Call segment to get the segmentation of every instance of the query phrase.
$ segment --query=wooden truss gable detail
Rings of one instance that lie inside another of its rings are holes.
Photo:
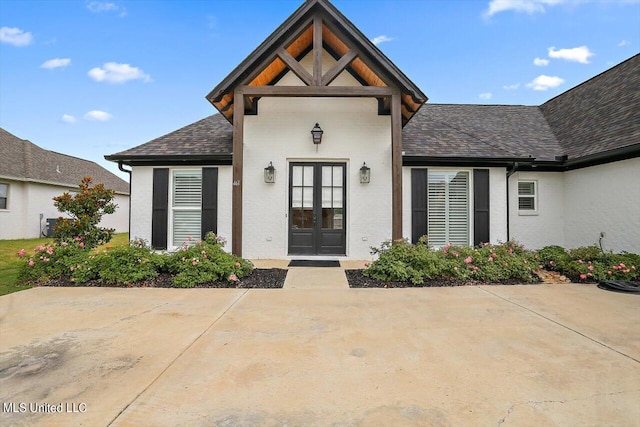
[[[402,125],[406,124],[428,98],[412,83],[336,9],[326,0],[308,0],[219,85],[206,98],[232,123],[235,108],[234,91],[245,86],[255,86],[274,87],[287,72],[293,72],[305,86],[318,88],[328,86],[343,72],[349,72],[362,86],[387,87],[398,87],[401,93],[401,103]],[[256,114],[259,96],[268,96],[267,92],[261,91],[262,95],[251,95],[245,91],[246,95],[243,99],[245,114]],[[380,114],[391,115],[391,96],[377,96]],[[323,70],[322,56],[324,50],[334,57],[336,63],[327,70]],[[309,71],[300,64],[300,60],[311,53],[314,67]]]

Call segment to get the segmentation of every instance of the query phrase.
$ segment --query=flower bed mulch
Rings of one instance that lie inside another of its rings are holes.
[[[237,282],[219,281],[196,285],[195,288],[220,288],[243,289],[278,289],[283,287],[287,272],[285,269],[270,268],[272,269],[255,269],[248,275],[244,277]],[[116,287],[123,288],[144,287],[167,288],[173,288],[173,276],[169,274],[160,274],[156,278],[128,285],[118,284],[110,285],[101,283],[96,280],[92,280],[88,282],[78,285],[66,279],[56,279],[41,286],[67,287]]]
[[[517,280],[507,280],[496,282],[489,282],[469,280],[463,280],[455,278],[449,278],[429,279],[420,284],[414,284],[410,282],[383,281],[370,277],[364,275],[362,269],[355,269],[351,270],[345,270],[345,272],[350,288],[395,288],[418,287],[447,287],[466,286],[489,285],[510,285],[537,284],[541,282],[539,278],[537,282],[527,283]]]

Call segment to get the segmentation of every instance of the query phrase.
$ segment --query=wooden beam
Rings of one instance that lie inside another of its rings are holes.
[[[348,65],[357,57],[357,53],[353,50],[349,50],[346,54],[341,57],[336,64],[323,75],[321,85],[324,86],[328,86]]]
[[[316,85],[320,86],[322,83],[322,53],[323,49],[322,44],[322,19],[320,15],[316,14],[313,19],[313,77]]]
[[[276,52],[274,51],[264,57],[264,59],[254,67],[252,67],[252,71],[237,83],[240,85],[246,85],[253,81],[266,67],[270,65],[277,56]],[[314,21],[310,18],[302,23],[300,31],[288,34],[278,46],[285,48],[295,41]],[[248,65],[252,57],[248,57],[236,68],[240,70],[244,65]],[[266,41],[255,50],[263,49]]]
[[[278,56],[296,76],[297,76],[308,86],[314,85],[314,77],[309,74],[296,59],[283,48],[279,48],[277,51]]]
[[[242,223],[243,217],[242,213],[243,201],[243,142],[244,112],[244,108],[235,108],[233,119],[233,144],[232,148],[233,152],[232,163],[232,253],[238,256],[242,256]],[[234,94],[234,106],[243,106],[244,103],[242,94],[236,91]]]
[[[236,92],[248,96],[257,96],[261,97],[265,96],[276,97],[380,97],[391,96],[393,89],[385,86],[240,86],[236,88]]]
[[[402,214],[402,127],[401,94],[398,89],[394,89],[391,105],[392,167],[392,241],[396,242],[403,239]]]

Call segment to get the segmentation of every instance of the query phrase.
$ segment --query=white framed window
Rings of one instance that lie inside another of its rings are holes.
[[[429,244],[435,247],[442,247],[449,243],[456,245],[470,245],[470,200],[469,196],[470,180],[470,173],[466,171],[443,171],[429,169],[427,186],[428,206],[427,212],[428,218],[428,228]]]
[[[0,210],[7,210],[9,205],[8,204],[9,188],[9,184],[4,183],[0,183]]]
[[[538,194],[537,181],[533,180],[518,180],[518,212],[523,215],[530,214],[536,214],[538,210],[538,200],[537,198]]]
[[[171,200],[172,222],[172,246],[177,247],[181,246],[185,243],[194,242],[200,239],[201,232],[202,204],[202,169],[195,169],[193,170],[173,170],[172,175],[172,195]]]

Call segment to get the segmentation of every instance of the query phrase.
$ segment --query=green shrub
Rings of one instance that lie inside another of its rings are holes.
[[[581,247],[568,250],[569,254],[573,260],[594,261],[598,260],[602,260],[605,256],[601,249],[595,246],[589,246],[587,247]]]
[[[119,246],[95,256],[94,263],[97,270],[98,279],[101,283],[108,284],[124,284],[126,285],[152,279],[158,276],[158,272],[164,263],[162,261],[163,255],[156,254],[144,244],[140,245],[133,242],[128,246]]]
[[[596,246],[580,247],[567,251],[559,246],[547,246],[537,251],[538,260],[545,268],[560,272],[574,281],[589,282],[607,280],[637,280],[640,276],[638,272],[640,265],[640,255],[624,252],[620,254],[604,253]]]
[[[552,246],[547,246],[537,251],[536,255],[539,262],[542,266],[548,269],[553,270],[557,270],[562,268],[566,265],[571,261],[571,257],[563,247],[555,245],[550,245]]]
[[[171,255],[164,268],[169,272],[175,274],[173,285],[177,287],[193,287],[200,284],[222,280],[234,283],[252,271],[253,267],[249,261],[226,252],[223,250],[224,240],[210,232],[206,236],[204,240],[191,246],[185,245],[178,251]]]
[[[477,280],[494,282],[511,280],[530,282],[537,280],[534,271],[537,267],[533,254],[527,251],[520,245],[513,242],[509,242],[499,245],[484,245],[477,247],[457,246],[447,245],[440,250],[432,250],[425,244],[425,240],[421,240],[418,244],[413,245],[405,241],[401,243],[392,244],[388,241],[383,243],[379,248],[372,248],[372,254],[378,255],[378,259],[369,265],[363,274],[384,281],[408,281],[416,285],[422,284],[425,280],[440,278],[455,278],[461,280]]]
[[[79,186],[79,191],[73,195],[67,192],[59,196],[53,198],[54,204],[59,211],[68,214],[70,218],[59,217],[54,230],[54,238],[57,243],[66,242],[80,242],[79,244],[88,248],[93,248],[110,241],[115,230],[111,228],[97,227],[104,215],[114,213],[117,207],[112,201],[115,195],[114,190],[108,189],[102,184],[91,185],[93,181],[91,177],[84,177]]]
[[[18,283],[44,283],[56,279],[65,279],[78,284],[84,283],[96,277],[96,272],[92,265],[89,251],[75,243],[63,242],[59,244],[45,245],[38,246],[34,251],[34,256],[27,256],[25,251],[21,251],[18,255],[24,258],[24,262],[21,266],[18,275]]]

